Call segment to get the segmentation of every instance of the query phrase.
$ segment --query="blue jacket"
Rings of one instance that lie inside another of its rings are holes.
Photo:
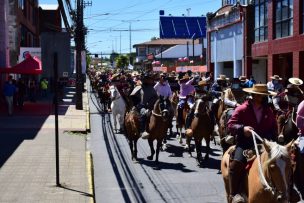
[[[16,89],[15,85],[11,84],[10,85],[7,81],[4,85],[4,89],[3,90],[4,96],[13,96],[16,91]]]

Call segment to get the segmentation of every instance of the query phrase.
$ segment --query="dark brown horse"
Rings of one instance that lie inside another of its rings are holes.
[[[295,123],[296,111],[293,109],[291,110],[285,114],[278,116],[277,120],[279,136],[278,137],[278,142],[281,144],[286,144],[290,142],[292,140],[296,140],[298,136],[298,129]]]
[[[140,126],[140,120],[139,122],[140,117],[139,113],[134,107],[131,111],[126,113],[124,122],[125,132],[126,137],[128,140],[131,152],[132,160],[135,161],[137,160],[137,142],[140,136],[140,130],[139,132]]]
[[[152,111],[151,117],[149,121],[148,131],[150,135],[149,136],[148,141],[151,151],[151,155],[146,158],[149,160],[153,160],[153,159],[155,152],[153,144],[153,141],[156,140],[157,142],[156,153],[156,157],[155,161],[157,164],[159,155],[160,148],[165,137],[166,137],[167,131],[172,121],[172,117],[170,114],[171,108],[171,103],[169,99],[165,99],[161,97],[155,102],[154,107]]]
[[[300,193],[301,193],[302,199],[304,198],[304,161],[304,154],[301,154],[299,147],[296,145],[294,145],[293,148],[292,156],[294,164],[294,169],[293,178],[294,184]]]
[[[195,116],[191,124],[191,128],[192,132],[193,133],[187,134],[187,142],[189,155],[192,156],[191,151],[190,143],[191,139],[192,136],[194,138],[197,155],[197,161],[198,165],[201,165],[202,161],[202,157],[201,152],[202,154],[201,145],[202,139],[204,138],[206,142],[206,152],[205,159],[209,158],[210,147],[210,143],[211,135],[214,129],[214,127],[210,113],[209,104],[208,105],[208,100],[207,98],[204,98],[196,100],[194,108],[195,112],[194,111]]]
[[[185,128],[186,119],[189,111],[190,111],[190,108],[188,104],[189,103],[185,102],[185,103],[182,113],[183,111],[182,115],[179,115],[178,106],[176,108],[176,123],[177,135],[176,137],[179,143],[182,144],[183,144],[182,135],[182,129]],[[188,96],[186,99],[187,102],[187,99],[188,101]]]

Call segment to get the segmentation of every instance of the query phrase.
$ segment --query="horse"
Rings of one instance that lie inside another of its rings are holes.
[[[286,113],[279,116],[278,115],[277,121],[279,134],[278,138],[278,142],[281,144],[285,144],[290,142],[292,140],[296,140],[298,136],[298,129],[295,122],[296,113],[294,109],[293,107],[293,109]]]
[[[261,155],[260,160],[261,165],[259,165],[258,158],[255,158],[250,169],[248,174],[244,174],[244,179],[240,187],[242,191],[241,195],[248,197],[248,202],[253,203],[261,203],[288,202],[289,199],[290,185],[289,185],[292,172],[290,153],[292,149],[292,142],[284,146],[278,144],[274,142],[270,142],[266,140],[263,141],[264,150]],[[227,201],[230,202],[229,191],[229,169],[230,153],[234,150],[235,146],[231,146],[224,154],[221,163],[221,169],[225,187],[227,197]],[[259,169],[260,166],[262,169],[260,173]],[[266,186],[270,186],[267,189]]]
[[[209,106],[207,98],[202,97],[204,98],[196,100],[194,107],[195,110],[194,113],[195,116],[192,121],[191,126],[192,133],[190,134],[186,134],[187,136],[187,140],[186,138],[188,148],[188,152],[190,156],[192,156],[191,151],[190,145],[191,137],[193,137],[194,138],[197,155],[197,161],[198,165],[202,165],[201,144],[203,138],[204,138],[206,142],[207,150],[206,148],[206,153],[204,158],[207,160],[209,157],[210,147],[210,143],[211,135],[214,129],[214,127],[212,119],[210,113]]]
[[[140,137],[140,115],[136,108],[132,108],[129,112],[126,113],[124,121],[125,133],[126,138],[128,139],[129,145],[131,152],[131,156],[133,161],[137,161],[137,142]]]
[[[98,95],[100,99],[100,102],[102,106],[104,112],[107,112],[109,108],[110,110],[111,95],[109,90],[107,84],[103,83],[105,84],[102,84],[98,85]]]
[[[293,178],[294,184],[300,193],[302,197],[302,200],[304,197],[304,172],[303,174],[304,168],[304,155],[302,154],[301,153],[299,148],[295,143],[293,146],[293,150],[292,154],[294,159],[294,169]]]
[[[218,126],[218,130],[220,138],[220,144],[223,150],[223,155],[227,149],[232,145],[230,144],[225,141],[225,137],[230,134],[227,126],[227,124],[232,115],[234,111],[234,109],[230,108],[228,109],[226,109],[222,114],[220,118]]]
[[[171,107],[171,103],[168,98],[163,98],[165,97],[160,96],[160,98],[155,102],[150,119],[149,118],[148,129],[149,134],[148,141],[151,151],[151,155],[146,158],[149,160],[153,160],[153,159],[155,152],[153,144],[153,140],[157,140],[156,155],[156,157],[155,162],[158,163],[159,153],[163,141],[166,136],[167,132],[168,129],[172,121],[172,117],[170,114]]]
[[[177,104],[176,109],[176,125],[177,133],[176,137],[179,143],[182,144],[183,144],[182,135],[182,129],[185,128],[186,119],[189,111],[190,111],[190,108],[187,102],[185,102],[185,104],[182,112],[183,112],[181,116],[179,115],[178,106]],[[188,96],[187,95],[186,101],[188,100]]]
[[[124,118],[126,110],[126,106],[125,101],[124,101],[116,87],[113,85],[111,85],[109,89],[110,91],[111,96],[110,96],[112,101],[111,106],[114,123],[114,129],[117,133],[117,120],[118,120],[120,127],[120,132],[123,132],[124,128]]]

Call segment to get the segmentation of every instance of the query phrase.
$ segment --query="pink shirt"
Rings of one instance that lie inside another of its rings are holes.
[[[188,81],[185,83],[180,83],[180,93],[179,97],[182,99],[184,99],[190,94],[195,91],[195,89],[193,85],[192,84],[193,80],[194,82],[194,78],[192,78],[192,79]]]
[[[299,105],[297,111],[296,124],[297,126],[300,130],[301,135],[304,135],[304,99]]]

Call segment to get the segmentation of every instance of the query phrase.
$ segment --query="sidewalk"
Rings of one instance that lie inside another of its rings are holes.
[[[67,88],[64,100],[60,105],[59,112],[59,126],[60,130],[59,137],[60,177],[61,187],[56,187],[55,158],[55,137],[53,107],[51,101],[38,101],[35,103],[26,103],[23,111],[16,110],[13,117],[7,117],[3,111],[0,111],[0,173],[0,202],[87,202],[93,202],[90,165],[91,163],[89,152],[86,151],[86,132],[89,128],[87,120],[88,119],[87,94],[83,94],[84,102],[84,110],[80,111],[75,109],[75,88]],[[64,131],[74,131],[73,133]]]

